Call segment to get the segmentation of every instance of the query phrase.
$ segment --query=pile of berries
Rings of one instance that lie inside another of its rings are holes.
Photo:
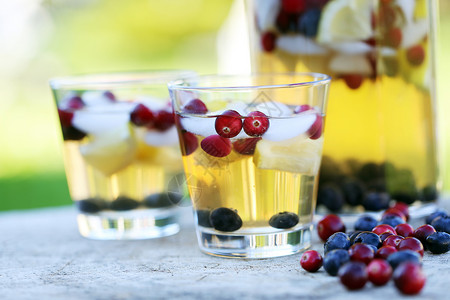
[[[355,223],[355,231],[346,233],[346,226],[337,215],[328,215],[319,222],[317,227],[319,236],[324,242],[324,258],[318,251],[312,250],[304,252],[300,260],[301,267],[309,272],[314,272],[320,269],[322,265],[327,273],[332,276],[339,276],[341,282],[350,290],[362,289],[368,281],[377,286],[385,285],[392,278],[397,288],[404,294],[416,294],[420,292],[425,284],[426,279],[422,267],[422,258],[426,249],[434,254],[441,254],[450,251],[450,217],[446,211],[438,210],[426,218],[426,224],[415,229],[406,222],[409,218],[408,206],[402,203],[396,203],[393,207],[386,210],[379,222],[370,215],[363,215]]]

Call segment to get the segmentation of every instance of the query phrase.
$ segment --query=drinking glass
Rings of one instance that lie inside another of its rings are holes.
[[[318,203],[321,213],[336,212],[355,216],[363,212],[380,212],[397,202],[402,202],[410,205],[411,215],[417,217],[427,214],[434,210],[439,185],[435,121],[435,42],[436,0],[349,0],[285,1],[273,0],[261,1],[247,0],[253,64],[253,70],[261,72],[301,72],[310,71],[326,73],[334,77],[331,86],[327,138],[324,144],[324,154],[319,181]]]
[[[316,177],[320,166],[328,88],[330,78],[326,75],[314,73],[260,74],[258,75],[219,75],[195,77],[168,83],[175,113],[188,190],[193,203],[198,241],[201,250],[208,254],[225,257],[258,258],[281,256],[295,253],[310,246],[312,222],[316,198]]]
[[[193,76],[191,71],[150,71],[144,72],[93,74],[51,79],[50,84],[56,104],[62,131],[65,166],[70,195],[78,209],[78,227],[82,236],[95,239],[140,239],[160,237],[175,234],[180,230],[177,221],[177,204],[185,198],[182,185],[176,185],[182,175],[182,164],[173,112],[167,89],[167,82],[185,76]]]

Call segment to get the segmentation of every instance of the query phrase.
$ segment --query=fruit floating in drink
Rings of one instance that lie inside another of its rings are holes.
[[[58,110],[64,141],[63,147],[66,171],[70,194],[78,209],[78,220],[80,232],[83,236],[100,239],[136,239],[158,237],[176,233],[179,229],[176,216],[177,206],[184,196],[181,154],[178,145],[178,139],[171,104],[167,97],[161,96],[167,93],[165,83],[160,83],[161,97],[152,96],[146,89],[150,84],[119,82],[117,88],[111,91],[99,89],[110,83],[99,83],[92,78],[93,83],[84,83],[89,89],[70,85],[66,86],[63,81],[55,80],[52,84],[57,102]]]
[[[194,208],[200,248],[207,253],[222,256],[247,257],[265,257],[291,254],[309,246],[309,232],[315,207],[316,187],[315,183],[321,160],[323,137],[323,127],[325,115],[322,109],[321,92],[313,97],[313,86],[303,88],[310,90],[311,95],[304,98],[297,96],[292,99],[283,99],[287,104],[278,101],[275,91],[269,99],[263,90],[261,94],[245,92],[246,86],[243,80],[244,87],[234,93],[219,92],[215,95],[202,91],[184,94],[175,87],[172,93],[176,103],[176,118],[188,187]],[[274,239],[280,239],[279,247],[274,243]],[[306,101],[302,106],[291,103]]]
[[[252,30],[253,70],[265,72],[311,71],[329,74],[333,79],[331,86],[327,122],[327,137],[324,144],[324,159],[321,167],[318,202],[319,206],[333,212],[382,211],[394,200],[416,205],[417,209],[412,208],[412,215],[426,213],[425,203],[433,202],[438,198],[434,100],[435,92],[434,54],[435,36],[434,28],[435,14],[434,0],[412,0],[408,1],[324,0],[311,1],[301,0],[268,0],[264,1],[247,1]]]

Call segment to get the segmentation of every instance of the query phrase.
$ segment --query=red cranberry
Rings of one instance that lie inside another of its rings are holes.
[[[253,155],[256,147],[257,142],[262,139],[259,137],[255,138],[249,138],[236,140],[233,144],[233,149],[237,152],[244,155]]]
[[[402,240],[401,240],[397,246],[397,248],[399,251],[404,250],[410,250],[418,252],[423,258],[424,253],[424,249],[422,243],[417,239],[413,237],[407,237]]]
[[[282,10],[290,14],[298,14],[304,12],[306,8],[306,1],[304,0],[282,0]]]
[[[115,102],[116,100],[116,96],[110,91],[105,91],[103,94],[104,97],[108,98],[111,102]]]
[[[365,244],[357,243],[350,247],[349,251],[350,259],[353,261],[358,261],[366,264],[367,265],[374,257],[374,252],[371,247]]]
[[[70,127],[72,123],[73,116],[74,116],[73,112],[66,111],[61,109],[58,109],[58,113],[60,121],[62,127]]]
[[[382,247],[378,249],[376,254],[375,255],[376,258],[386,259],[392,254],[398,251],[396,248],[397,247],[389,246],[382,246]]]
[[[390,279],[393,271],[391,266],[390,265],[386,260],[382,259],[373,259],[375,260],[371,261],[367,267],[368,278],[374,285],[381,286],[386,284]]]
[[[394,208],[389,208],[384,211],[382,215],[382,219],[383,218],[387,216],[396,216],[401,218],[405,221],[407,221],[407,217],[405,215],[402,211],[398,209],[393,207]]]
[[[377,235],[381,235],[382,233],[389,232],[395,235],[396,235],[396,231],[395,230],[392,226],[385,224],[380,224],[382,225],[378,225],[372,229],[372,232],[376,233]]]
[[[394,24],[395,23],[397,14],[395,10],[389,5],[381,5],[379,9],[378,20],[380,21],[381,25],[380,27],[391,28]],[[387,2],[389,1],[383,0],[380,2],[382,3]]]
[[[397,235],[393,235],[386,238],[383,243],[383,246],[390,246],[397,247],[397,246],[400,242],[400,241],[404,239],[404,237]]]
[[[323,263],[323,259],[321,255],[317,251],[313,250],[308,250],[301,255],[300,262],[302,268],[309,272],[315,272],[320,269]]]
[[[261,43],[262,47],[265,52],[272,52],[276,47],[276,42],[277,36],[272,32],[267,32],[263,34],[261,38]]]
[[[80,109],[84,107],[85,105],[85,104],[81,98],[82,97],[76,96],[74,96],[69,99],[67,103],[67,107],[71,109]]]
[[[276,23],[276,27],[280,32],[285,33],[289,30],[290,25],[291,21],[291,15],[282,10],[280,10],[276,18],[275,25]]]
[[[183,106],[183,110],[182,108],[183,113],[196,114],[205,114],[209,111],[208,110],[205,104],[199,99],[193,99],[191,100]]]
[[[183,131],[181,135],[182,139],[182,144],[183,146],[181,147],[183,156],[186,156],[192,154],[198,147],[198,141],[197,137],[193,134],[189,132],[185,131],[184,133]]]
[[[368,280],[368,275],[366,269],[366,264],[359,262],[349,262],[345,264],[340,268],[339,267],[338,275],[342,284],[350,290],[355,290],[363,288]]]
[[[405,216],[407,222],[409,219],[409,205],[405,203],[401,202],[396,202],[392,208],[394,208],[402,212]]]
[[[357,89],[362,85],[363,79],[362,75],[354,74],[345,74],[347,75],[342,75],[342,77],[344,80],[347,86],[351,89]]]
[[[406,262],[399,265],[395,270],[393,274],[393,278],[395,285],[402,293],[410,295],[417,294],[421,291],[425,284],[426,278],[422,270],[421,266],[415,263]]]
[[[267,116],[263,113],[258,111],[254,111],[250,113],[249,113],[247,117],[244,119],[243,126],[245,133],[246,133],[250,136],[256,137],[260,136],[266,132],[269,127],[269,120]]]
[[[315,121],[309,129],[308,132],[309,136],[310,134],[310,139],[316,140],[317,139],[322,135],[323,121],[322,115],[316,114],[316,119]]]
[[[388,46],[395,48],[397,48],[400,46],[402,39],[402,32],[400,28],[394,27],[396,28],[392,28],[387,32],[387,36],[386,38]]]
[[[152,111],[144,105],[142,104],[138,104],[133,110],[130,115],[130,120],[134,125],[139,126],[147,126],[153,123],[154,115]]]
[[[384,241],[387,237],[394,235],[390,232],[385,232],[380,235],[380,239],[383,243]]]
[[[215,125],[215,129],[217,133],[221,136],[225,138],[233,138],[239,134],[242,128],[242,124],[241,115],[237,111],[233,110],[226,111],[216,118]]]
[[[404,224],[400,224],[395,227],[395,231],[396,231],[398,235],[405,237],[409,237],[413,236],[414,232],[414,229],[410,224],[406,223],[402,223]]]
[[[420,45],[416,45],[409,48],[406,53],[408,61],[413,65],[416,66],[418,66],[422,64],[425,58],[425,53],[424,48]]]
[[[325,241],[332,235],[337,232],[345,232],[345,226],[339,216],[333,214],[329,214],[319,221],[317,227],[319,237],[324,241]]]
[[[164,131],[168,129],[174,125],[175,123],[174,113],[169,111],[163,110],[159,110],[161,111],[156,112],[153,126],[151,127],[160,131]]]
[[[426,224],[419,227],[414,231],[413,236],[419,240],[420,240],[423,245],[426,245],[426,239],[428,236],[436,231],[433,226]]]
[[[306,104],[304,105],[300,105],[296,107],[295,106],[294,113],[297,114],[298,114],[302,112],[307,111],[312,109],[310,105]]]
[[[230,154],[232,148],[230,140],[222,137],[218,135],[212,135],[205,138],[201,141],[201,148],[208,154],[215,157],[224,157]]]

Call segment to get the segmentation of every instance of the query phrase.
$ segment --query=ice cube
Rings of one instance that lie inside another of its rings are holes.
[[[407,23],[403,29],[403,37],[401,43],[401,47],[404,48],[408,48],[420,43],[426,36],[428,32],[428,23],[426,19],[421,19],[416,22]]]
[[[290,116],[294,113],[293,112],[288,106],[282,103],[274,101],[266,101],[258,104],[253,108],[251,109],[254,110],[259,111],[270,117],[285,117]]]
[[[277,44],[278,48],[292,54],[302,54],[319,55],[323,55],[328,53],[328,49],[319,45],[314,40],[305,37],[301,35],[287,35],[285,36],[280,36],[277,40]]]
[[[144,105],[151,110],[154,111],[164,110],[167,109],[169,101],[167,98],[167,100],[149,96],[147,95],[140,95],[135,98],[134,102],[143,104]]]
[[[180,119],[181,124],[184,129],[194,134],[200,135],[206,137],[212,135],[217,134],[216,130],[215,129],[215,122],[216,118],[212,117],[184,117]]]
[[[341,74],[351,74],[370,75],[372,72],[372,68],[366,56],[364,55],[348,55],[340,54],[333,57],[330,62],[330,69],[335,72]]]
[[[414,15],[415,6],[418,1],[404,0],[397,0],[396,3],[400,8],[407,22],[412,22]]]
[[[329,45],[329,49],[330,48],[340,53],[347,54],[347,55],[360,54],[365,54],[370,52],[373,51],[373,47],[366,43],[361,41],[350,41],[348,42],[337,42]]]
[[[311,110],[299,114],[295,117],[285,118],[271,118],[269,128],[262,136],[263,139],[273,141],[281,141],[290,139],[298,136],[302,134],[306,133],[316,120],[317,116],[315,111]]]
[[[108,132],[112,132],[121,128],[127,128],[129,120],[129,114],[135,104],[133,103],[117,103],[104,106],[97,106],[75,111],[72,123],[73,126],[78,129],[89,134],[100,135]]]
[[[84,103],[88,106],[95,106],[99,105],[101,106],[108,105],[113,103],[113,101],[105,95],[105,91],[85,91],[81,96]]]
[[[174,145],[178,143],[178,137],[177,130],[175,126],[173,126],[169,129],[161,132],[152,130],[146,132],[144,136],[144,142],[149,145],[152,146],[167,146]]]
[[[262,1],[258,1],[255,7],[256,18],[258,27],[261,31],[266,31],[274,27],[276,20],[277,15],[280,10],[280,2],[282,1],[276,0],[266,0]]]

